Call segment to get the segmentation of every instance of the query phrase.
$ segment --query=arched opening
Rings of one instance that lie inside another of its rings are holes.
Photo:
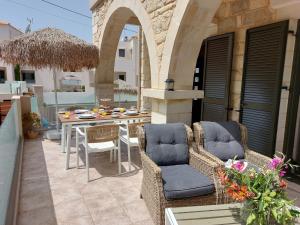
[[[175,89],[180,90],[191,90],[193,86],[193,80],[195,67],[202,44],[202,42],[206,37],[207,30],[221,2],[220,0],[205,1],[201,0],[184,0],[177,3],[171,23],[165,45],[162,62],[163,67],[160,73],[161,80],[165,80],[167,78],[173,78],[175,81]]]
[[[99,39],[100,59],[100,64],[96,70],[95,77],[96,99],[109,98],[113,99],[114,94],[113,91],[113,83],[116,77],[115,70],[114,71],[116,55],[124,54],[123,50],[118,48],[120,37],[124,27],[127,24],[133,24],[139,26],[140,31],[137,36],[139,44],[138,54],[139,52],[139,71],[136,83],[139,95],[138,99],[142,109],[144,108],[142,104],[146,101],[149,108],[149,103],[146,98],[140,99],[140,94],[143,88],[151,88],[152,74],[157,74],[156,49],[154,40],[152,30],[148,29],[150,22],[146,12],[139,1],[132,7],[128,8],[129,2],[128,0],[115,0],[109,7],[106,13],[101,29],[101,34]],[[149,44],[151,47],[151,51],[148,51]],[[125,78],[121,76],[120,78]]]

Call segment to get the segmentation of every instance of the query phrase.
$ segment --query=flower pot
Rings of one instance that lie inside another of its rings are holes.
[[[26,133],[27,138],[30,139],[36,139],[38,137],[39,133],[38,131],[32,130],[28,130]]]

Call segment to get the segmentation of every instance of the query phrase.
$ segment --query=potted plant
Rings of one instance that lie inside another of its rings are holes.
[[[288,162],[290,161],[285,162],[285,158],[283,154],[280,156],[275,156],[270,163],[263,168],[260,169],[243,161],[233,160],[228,160],[225,165],[225,168],[218,171],[219,176],[224,187],[227,195],[236,201],[244,203],[241,212],[241,217],[247,225],[269,225],[286,224],[290,225],[295,224],[295,220],[300,214],[299,208],[295,207],[292,200],[289,200],[286,193],[287,184],[283,178],[289,166],[294,167]]]
[[[23,120],[24,132],[27,138],[32,139],[34,139],[38,137],[39,133],[38,129],[41,128],[41,122],[40,118],[38,114],[33,112],[28,112],[30,113],[25,113],[23,116]]]

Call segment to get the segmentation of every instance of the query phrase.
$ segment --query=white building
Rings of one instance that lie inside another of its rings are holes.
[[[137,36],[133,36],[129,38],[126,37],[119,41],[119,47],[116,53],[115,68],[115,80],[120,79],[126,81],[131,87],[138,87],[138,82],[137,78],[140,72],[139,65],[139,42]],[[46,68],[37,70],[28,66],[24,66],[20,68],[20,77],[15,75],[15,65],[9,65],[0,60],[0,83],[4,83],[7,81],[16,81],[14,80],[26,81],[28,89],[33,85],[42,85],[44,92],[50,92],[54,90],[53,74],[51,70]],[[94,74],[94,70],[82,70],[84,71],[66,72],[61,71],[57,73],[57,87],[62,91],[80,91],[93,92],[94,88],[93,86],[95,77]],[[7,22],[0,21],[0,41],[11,39],[24,33]]]
[[[119,41],[119,44],[118,49],[116,53],[115,68],[114,70],[115,74],[115,80],[120,79],[126,81],[129,85],[133,87],[137,87],[138,85],[138,77],[140,73],[139,58],[139,43],[138,36],[133,36],[129,38],[126,37]]]

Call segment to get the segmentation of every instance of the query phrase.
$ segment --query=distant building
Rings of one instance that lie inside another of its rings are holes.
[[[137,87],[138,85],[138,77],[140,73],[139,60],[139,42],[137,34],[136,36],[129,37],[125,37],[121,40],[119,42],[118,49],[116,53],[115,68],[114,67],[115,76],[115,80],[119,79],[122,80],[126,81],[126,83],[133,87]]]
[[[126,81],[126,83],[133,87],[138,87],[137,78],[139,74],[139,43],[137,35],[129,38],[126,37],[120,40],[115,62],[115,75],[114,79],[116,80],[120,79]],[[54,85],[52,71],[46,68],[37,70],[28,66],[24,66],[20,67],[20,75],[15,76],[15,65],[9,65],[0,60],[0,83],[4,83],[7,81],[13,81],[18,80],[26,82],[28,88],[30,88],[34,85],[42,85],[45,92],[49,92],[54,90]],[[93,86],[95,77],[94,70],[83,70],[73,72],[61,71],[57,73],[57,86],[60,91],[73,91],[77,92],[80,91],[93,92],[94,88]],[[7,22],[0,21],[0,41],[9,40],[24,33]]]

